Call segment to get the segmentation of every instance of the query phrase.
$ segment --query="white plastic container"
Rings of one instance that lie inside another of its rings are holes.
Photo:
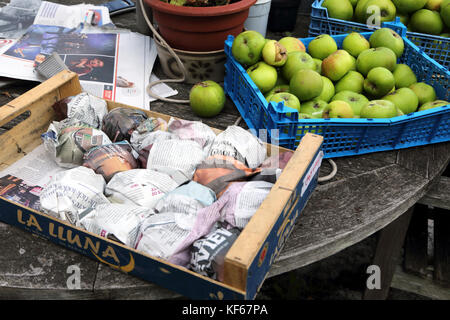
[[[260,32],[264,37],[266,36],[267,26],[271,3],[271,0],[258,0],[254,5],[250,7],[249,11],[249,15],[247,19],[244,24],[245,30],[254,30]]]

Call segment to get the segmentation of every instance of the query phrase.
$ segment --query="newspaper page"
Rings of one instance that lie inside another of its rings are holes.
[[[57,165],[43,145],[42,144],[10,166],[0,172],[0,196],[12,201],[36,210],[41,210],[40,195],[44,187],[48,185],[52,177],[65,170]]]
[[[47,25],[53,25],[68,28],[76,28],[80,23],[91,24],[97,26],[103,26],[113,24],[110,18],[108,9],[103,6],[96,6],[87,4],[83,4],[71,6],[68,6],[50,2],[43,1],[32,24]]]
[[[22,37],[0,49],[0,76],[32,81],[42,81],[46,80],[35,71],[35,67],[48,55],[56,51],[69,69],[78,74],[83,90],[101,98],[118,102],[149,110],[149,102],[155,100],[146,93],[146,86],[158,78],[151,73],[157,56],[156,47],[152,38],[134,32],[111,28],[92,27],[92,18],[85,18],[94,12],[100,17],[95,20],[98,26],[110,25],[109,13],[104,7],[84,6],[66,6],[47,2],[43,2],[33,24]],[[178,93],[164,84],[160,84],[154,88],[161,96],[167,97]],[[85,30],[84,25],[90,26]]]
[[[30,185],[35,185],[43,187],[46,186],[53,176],[60,172],[67,170],[67,169],[60,167],[54,160],[51,155],[46,149],[42,143],[32,151],[19,160],[0,172],[0,177],[11,175],[20,178]]]
[[[15,82],[17,80],[5,77],[0,77],[0,88],[4,87],[10,84]],[[16,40],[12,39],[7,39],[7,38],[5,39],[0,39],[0,51],[2,51],[2,48],[6,46],[6,45],[10,45]]]

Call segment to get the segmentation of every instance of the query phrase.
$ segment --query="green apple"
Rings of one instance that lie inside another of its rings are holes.
[[[395,80],[393,74],[387,69],[383,67],[377,67],[370,70],[364,82],[364,91],[373,97],[380,98],[388,93],[394,88],[395,84]]]
[[[393,102],[396,107],[401,110],[403,114],[408,114],[416,111],[419,105],[419,101],[417,95],[411,89],[407,88],[400,88],[382,98],[383,100],[387,100]]]
[[[395,6],[391,0],[369,0],[362,3],[361,7],[360,7],[358,11],[358,6],[357,4],[358,16],[359,22],[366,24],[369,24],[371,18],[373,18],[374,13],[373,8],[378,7],[380,14],[380,23],[395,20],[397,10]]]
[[[276,68],[262,61],[260,61],[246,70],[249,76],[260,90],[263,94],[268,92],[275,86],[277,79],[277,73]]]
[[[418,111],[422,111],[438,107],[445,106],[449,104],[450,103],[444,100],[435,100],[437,101],[428,102],[422,105],[418,110]]]
[[[399,12],[406,13],[411,13],[423,8],[426,4],[427,4],[428,0],[392,0],[396,7]]]
[[[441,17],[440,13],[426,9],[420,9],[414,13],[411,17],[410,21],[410,25],[413,30],[417,32],[435,35],[440,35],[444,28],[444,24]]]
[[[322,93],[323,87],[323,83],[322,76],[314,70],[308,69],[299,69],[292,77],[290,83],[290,92],[296,96],[301,101],[306,101],[311,100],[317,97]]]
[[[360,111],[369,101],[364,95],[349,91],[342,91],[338,93],[332,98],[332,102],[333,101],[339,100],[347,102],[352,108],[353,112],[355,116],[359,116],[360,115]]]
[[[308,48],[308,53],[314,58],[322,60],[324,59],[334,52],[336,52],[338,49],[337,45],[334,39],[330,35],[326,34],[323,34],[316,37],[309,43]]]
[[[292,77],[298,70],[303,69],[307,69],[316,70],[316,65],[313,59],[309,54],[305,52],[296,51],[288,54],[287,62],[281,67],[281,72],[284,78],[289,82]]]
[[[352,5],[354,8],[358,2],[358,0],[349,0],[349,1]]]
[[[369,39],[370,45],[372,48],[385,47],[390,48],[396,54],[397,58],[401,57],[404,51],[404,42],[402,38],[398,33],[393,30],[389,28],[381,28],[373,32]]]
[[[285,106],[290,107],[288,108],[296,109],[299,113],[301,108],[299,99],[294,95],[288,92],[281,92],[279,93],[273,94],[268,102],[272,101],[275,102],[283,102]]]
[[[297,38],[290,36],[286,36],[277,41],[285,47],[289,55],[290,52],[297,51],[305,52],[306,50],[305,46],[301,40]]]
[[[362,93],[363,90],[364,78],[359,72],[355,71],[349,71],[346,75],[337,82],[335,86],[335,90],[337,93],[343,91],[350,91],[358,93]]]
[[[330,55],[322,61],[322,74],[328,78],[333,81],[338,81],[343,77],[351,70],[355,68],[355,62],[354,58],[348,52],[344,50],[338,50]]]
[[[221,112],[225,104],[226,99],[224,91],[222,87],[217,83],[211,80],[207,80],[198,83],[193,86],[190,91],[189,98],[191,108],[195,114],[201,117],[213,117]]]
[[[258,62],[261,58],[263,48],[267,40],[258,32],[253,30],[249,30],[239,33],[235,38],[232,44],[232,54],[235,59],[240,63],[247,66],[250,66]]]
[[[398,110],[395,106],[391,101],[383,100],[373,100],[368,103],[361,109],[360,116],[362,118],[388,118],[395,117],[399,115]]]
[[[447,28],[450,28],[450,1],[444,0],[444,1],[441,5],[440,11],[440,15]]]
[[[265,94],[266,99],[272,95],[276,94],[277,93],[285,92],[289,92],[289,85],[287,84],[283,84],[279,85],[275,85],[270,91]]]
[[[365,22],[366,5],[369,0],[358,0],[357,4],[354,10],[354,20],[357,22]]]
[[[313,59],[316,65],[315,71],[318,71],[316,72],[321,73],[321,70],[322,60],[314,58]]]
[[[343,49],[350,53],[353,57],[357,58],[358,56],[361,52],[370,48],[370,44],[368,40],[363,36],[359,33],[355,32],[352,32],[346,36],[342,44],[342,49]]]
[[[323,88],[321,94],[315,99],[322,100],[328,103],[335,94],[335,87],[332,81],[326,77],[322,76],[323,84]]]
[[[429,102],[436,100],[436,93],[433,87],[423,82],[417,82],[408,87],[413,90],[417,96],[419,100],[419,105],[421,106],[426,103]]]
[[[323,111],[328,105],[328,103],[322,100],[315,99],[302,103],[300,108],[300,112],[306,114],[310,115],[311,118],[322,118]]]
[[[409,66],[405,64],[398,64],[394,70],[393,74],[395,79],[395,86],[397,89],[402,88],[408,87],[414,83],[417,83],[417,77]]]
[[[349,0],[342,0],[338,1],[334,0],[324,0],[321,6],[327,8],[329,18],[333,18],[345,20],[351,20],[353,15],[353,7]]]
[[[443,1],[444,0],[428,0],[425,6],[425,8],[431,10],[436,11],[440,11],[441,5]]]
[[[286,48],[276,40],[268,40],[264,46],[262,52],[262,56],[264,61],[268,64],[276,67],[280,67],[284,65],[287,59],[288,54]]]
[[[396,66],[397,62],[397,57],[395,53],[391,49],[384,47],[377,48],[373,48],[363,51],[358,57],[356,61],[356,65],[357,71],[361,73],[363,76],[367,76],[370,70],[376,67],[384,67],[393,72]]]
[[[353,118],[354,116],[353,110],[352,108],[347,102],[339,100],[335,100],[328,104],[328,106],[324,109],[323,114],[323,118]]]

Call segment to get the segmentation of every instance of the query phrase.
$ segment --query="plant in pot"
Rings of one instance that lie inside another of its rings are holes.
[[[244,23],[248,16],[250,8],[257,0],[140,0],[142,8],[151,8],[153,22],[157,24],[158,32],[145,14],[145,19],[153,34],[158,50],[158,54],[162,63],[163,69],[170,78],[179,77],[179,79],[161,80],[151,84],[146,91],[153,97],[164,101],[175,102],[158,96],[151,92],[150,87],[162,82],[184,82],[193,83],[201,81],[214,75],[223,79],[225,56],[223,51],[226,38],[230,35],[237,36],[244,28]],[[177,103],[188,103],[178,99]],[[208,72],[211,68],[216,70]]]
[[[225,40],[229,34],[235,36],[243,30],[245,20],[247,19],[250,8],[257,0],[144,0],[145,4],[151,7],[153,13],[153,17],[159,28],[159,31],[168,44],[174,48],[188,51],[201,52],[218,50],[223,49]]]

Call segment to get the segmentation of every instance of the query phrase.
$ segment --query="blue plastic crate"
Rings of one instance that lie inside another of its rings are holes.
[[[287,107],[282,103],[267,102],[263,95],[250,78],[241,64],[236,61],[232,55],[231,48],[234,37],[230,35],[225,42],[226,57],[224,89],[236,106],[249,128],[257,132],[261,130],[268,135],[268,142],[294,150],[303,136],[307,132],[317,133],[324,136],[323,150],[326,158],[331,158],[404,148],[441,142],[450,141],[450,105],[440,107],[387,119],[298,119],[298,111]],[[419,82],[426,82],[434,87],[439,99],[450,101],[450,90],[449,86],[450,72],[425,54],[409,40],[403,36],[405,44],[405,51],[397,63],[404,63],[410,66],[415,73]],[[333,36],[339,48],[347,34]],[[306,46],[315,38],[300,39]],[[373,32],[360,33],[368,39]]]
[[[309,27],[309,37],[315,37],[321,34],[339,35],[340,34],[349,33],[353,31],[360,32],[369,32],[374,31],[374,29],[365,24],[333,18],[329,18],[327,9],[321,6],[324,0],[315,0],[312,5],[310,26]],[[406,31],[406,37],[422,50],[429,56],[447,68],[449,68],[450,62],[450,39],[448,38],[426,34]],[[400,23],[398,16],[396,23]]]

